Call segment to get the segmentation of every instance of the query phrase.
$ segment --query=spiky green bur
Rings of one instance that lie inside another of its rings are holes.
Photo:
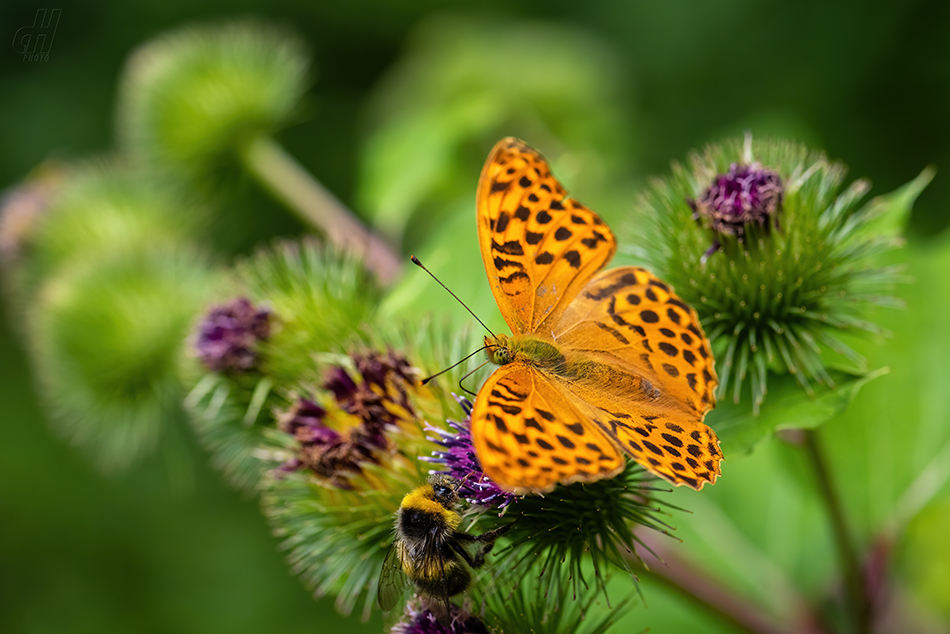
[[[269,335],[257,342],[255,349],[256,361],[245,371],[214,371],[198,362],[194,336],[191,340],[187,358],[181,367],[183,379],[189,390],[186,405],[199,437],[212,453],[212,460],[237,487],[254,489],[262,471],[274,466],[255,454],[262,442],[264,432],[277,426],[271,411],[289,408],[293,395],[322,383],[324,372],[341,353],[367,340],[366,324],[371,322],[380,294],[379,286],[361,264],[351,257],[325,248],[313,240],[305,239],[298,242],[287,241],[263,249],[235,266],[233,273],[234,297],[245,296],[256,306],[269,312]]]
[[[45,280],[60,270],[88,264],[92,260],[114,257],[119,252],[134,252],[161,247],[169,248],[195,238],[203,217],[202,210],[184,202],[165,189],[158,187],[143,174],[116,159],[89,160],[79,165],[57,166],[45,172],[42,204],[30,218],[21,218],[18,226],[12,226],[14,218],[4,220],[3,240],[11,242],[9,249],[16,249],[16,258],[8,262],[15,277],[14,291],[27,300]]]
[[[323,247],[315,240],[305,239],[299,242],[285,242],[259,251],[236,267],[237,278],[252,298],[267,305],[275,316],[275,330],[261,348],[261,372],[282,385],[307,380],[313,381],[323,378],[314,373],[314,354],[350,351],[354,341],[369,341],[365,326],[372,322],[382,291],[377,281],[358,260],[351,256]]]
[[[600,589],[596,585],[580,588],[579,594],[573,594],[577,588],[567,566],[562,566],[552,574],[556,578],[550,581],[531,575],[526,576],[516,588],[509,592],[490,592],[485,597],[485,607],[483,619],[492,631],[508,634],[561,634],[567,632],[579,634],[604,634],[631,609],[635,596],[628,594],[610,606],[601,603],[599,608],[594,607],[602,598]]]
[[[248,142],[287,125],[298,109],[299,102],[307,87],[308,55],[302,43],[293,34],[249,21],[222,26],[191,26],[163,35],[141,46],[128,60],[120,83],[118,111],[118,133],[123,149],[158,170],[194,185],[207,185],[207,178],[223,167],[236,164],[236,152]]]
[[[591,587],[606,597],[606,581],[616,568],[633,575],[629,561],[639,560],[635,546],[644,547],[634,530],[641,526],[665,533],[671,528],[658,516],[667,514],[655,496],[657,479],[632,462],[628,462],[623,472],[616,477],[591,483],[559,486],[551,493],[541,496],[526,496],[515,501],[506,511],[502,521],[512,521],[512,527],[492,557],[495,574],[515,586],[528,577],[544,588],[552,609],[560,607],[555,600],[564,596],[564,589],[559,587],[560,582],[569,579],[570,599],[585,595],[582,589]],[[495,521],[491,515],[486,515],[487,528]]]
[[[637,201],[634,221],[621,229],[632,255],[673,286],[679,295],[695,308],[714,349],[720,381],[720,397],[730,394],[736,403],[746,389],[756,413],[765,399],[769,374],[790,374],[809,395],[814,395],[814,383],[835,387],[832,368],[840,364],[859,374],[866,373],[865,360],[842,340],[850,333],[881,333],[865,316],[871,305],[900,306],[891,293],[900,276],[897,267],[881,265],[880,255],[900,245],[897,223],[880,215],[903,217],[915,197],[932,175],[926,171],[916,182],[914,195],[860,203],[870,187],[868,181],[858,180],[845,187],[846,168],[801,145],[784,141],[754,141],[737,139],[708,147],[702,154],[693,154],[686,166],[674,163],[671,176],[657,179]],[[726,231],[696,211],[696,201],[702,200],[716,182],[732,168],[755,165],[778,174],[783,190],[779,207],[765,221],[748,223],[740,236]]]
[[[115,469],[127,466],[152,448],[171,419],[180,415],[182,392],[176,371],[181,343],[194,314],[216,286],[216,277],[203,256],[184,246],[173,248],[154,248],[133,252],[120,252],[63,268],[41,284],[28,314],[28,338],[44,401],[56,426],[77,445],[89,453],[102,468]]]
[[[181,390],[174,366],[191,317],[220,282],[208,259],[193,242],[202,214],[118,160],[105,159],[66,166],[55,166],[39,192],[33,189],[33,213],[4,211],[3,236],[5,267],[17,312],[13,322],[25,331],[45,403],[59,429],[92,456],[101,468],[123,468],[151,449],[171,418],[180,417]]]

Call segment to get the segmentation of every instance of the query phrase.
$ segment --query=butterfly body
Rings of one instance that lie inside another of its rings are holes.
[[[709,346],[695,312],[664,283],[643,268],[628,266],[601,271],[617,249],[614,235],[597,214],[569,197],[539,153],[515,138],[499,141],[485,165],[478,187],[478,226],[481,251],[493,294],[513,334],[485,337],[488,359],[499,366],[477,395],[472,414],[473,443],[485,473],[499,485],[516,492],[545,492],[560,484],[611,477],[623,469],[626,454],[658,476],[698,489],[717,478],[722,455],[714,432],[701,421],[713,404],[717,379]]]
[[[540,336],[531,334],[517,335],[500,335],[485,337],[486,355],[494,365],[522,364],[543,375],[550,380],[566,382],[580,388],[587,384],[590,388],[622,394],[641,391],[647,399],[659,399],[659,391],[639,374],[621,367],[597,361],[575,350],[561,350],[553,339],[547,340]]]

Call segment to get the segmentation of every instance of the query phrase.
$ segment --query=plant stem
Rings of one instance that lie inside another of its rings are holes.
[[[379,236],[369,230],[326,188],[270,137],[260,136],[245,145],[241,154],[244,165],[258,180],[261,184],[286,205],[305,222],[325,233],[330,242],[341,248],[355,253],[363,259],[369,269],[375,272],[383,282],[389,282],[396,278],[401,268],[401,260],[388,244]]]
[[[832,480],[828,463],[816,430],[805,430],[804,448],[815,476],[831,525],[844,574],[846,594],[854,631],[858,634],[867,634],[870,630],[870,604],[865,587],[861,564],[858,557],[853,537],[848,527],[842,503]]]
[[[793,597],[793,610],[797,617],[790,623],[776,623],[777,618],[767,613],[748,599],[735,594],[719,580],[711,578],[705,571],[682,558],[674,551],[665,547],[661,539],[654,539],[643,533],[640,537],[655,555],[648,552],[642,553],[644,563],[650,565],[647,569],[639,568],[638,573],[661,584],[740,631],[750,634],[826,634],[827,630],[805,601]],[[634,557],[627,558],[634,565],[639,563]]]

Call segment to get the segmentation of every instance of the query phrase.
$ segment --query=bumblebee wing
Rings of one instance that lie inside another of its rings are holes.
[[[386,612],[390,611],[396,606],[403,594],[408,583],[407,577],[402,567],[395,540],[387,552],[379,578],[377,598],[379,607]]]

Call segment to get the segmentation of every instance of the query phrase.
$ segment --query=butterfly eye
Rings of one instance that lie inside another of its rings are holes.
[[[509,349],[505,348],[499,348],[494,351],[495,362],[499,365],[503,365],[508,363],[511,361]]]

